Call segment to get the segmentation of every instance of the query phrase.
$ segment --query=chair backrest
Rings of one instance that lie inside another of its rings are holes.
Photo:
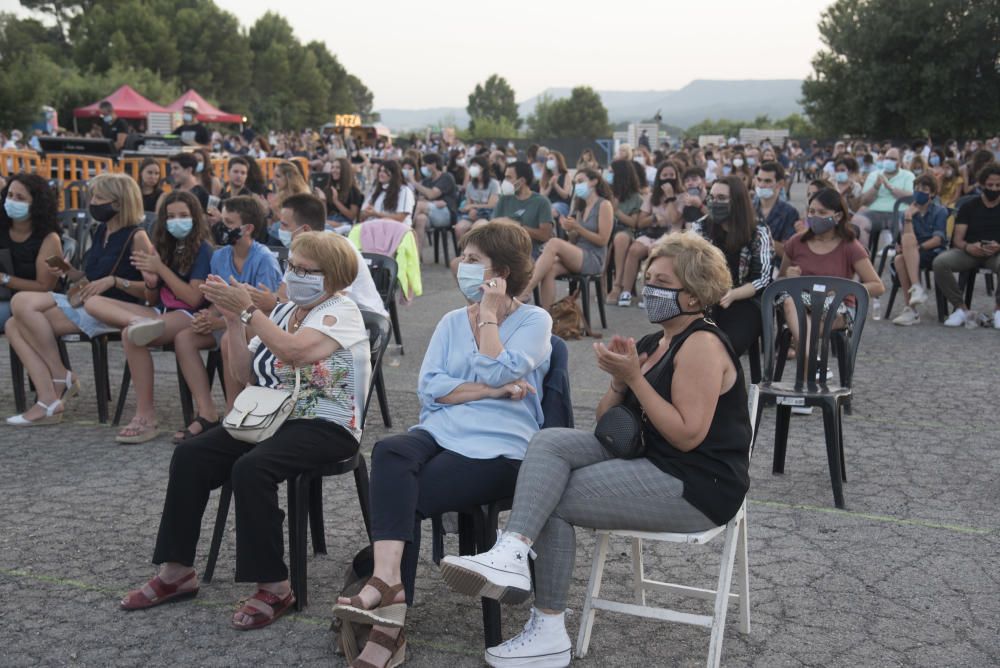
[[[900,210],[904,206],[909,206],[914,200],[914,196],[908,196],[897,198],[894,204],[892,221],[893,227],[892,231],[894,239],[902,230],[902,214]]]
[[[58,217],[62,230],[64,249],[64,258],[75,267],[80,267],[84,248],[83,239],[87,234],[88,228],[86,211],[78,209],[66,209],[58,213]],[[73,241],[71,257],[67,255],[70,246],[69,241]]]
[[[398,284],[397,278],[398,274],[398,265],[393,257],[373,253],[362,253],[371,275],[376,288],[386,309],[393,302]]]
[[[751,431],[750,448],[748,458],[752,458],[758,424],[759,388],[758,384],[751,384],[748,388],[748,409],[750,420]]]
[[[268,250],[274,255],[278,262],[280,268],[283,272],[286,270],[290,249],[284,246],[267,246]]]
[[[852,328],[847,333],[847,377],[838,379],[842,385],[849,388],[862,331],[865,323],[869,302],[869,295],[862,284],[854,280],[822,276],[804,276],[777,280],[765,289],[761,301],[765,360],[763,379],[767,382],[773,381],[775,365],[775,347],[778,317],[783,311],[777,300],[784,293],[793,301],[801,338],[806,335],[808,318],[808,356],[801,344],[797,350],[795,387],[799,392],[806,387],[811,391],[816,391],[820,385],[826,386],[830,344],[838,309],[848,295],[853,296],[856,304],[856,317]],[[811,295],[812,309],[807,309],[803,293]]]
[[[373,371],[373,375],[369,384],[364,405],[364,412],[362,418],[362,430],[364,426],[373,391],[375,387],[374,374],[381,366],[383,356],[389,344],[391,333],[391,325],[388,319],[378,314],[369,311],[361,310],[364,323],[369,335],[371,355],[371,364]]]

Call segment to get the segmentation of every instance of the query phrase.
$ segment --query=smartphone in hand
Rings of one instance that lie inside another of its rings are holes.
[[[45,259],[46,264],[53,268],[68,272],[72,270],[71,266],[63,257],[56,255],[52,255]]]

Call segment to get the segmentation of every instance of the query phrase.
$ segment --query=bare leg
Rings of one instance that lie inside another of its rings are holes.
[[[621,292],[628,289],[631,284],[624,281],[624,271],[626,264],[626,258],[632,239],[632,235],[624,230],[615,234],[612,242],[615,271],[615,278],[613,286],[607,297],[607,302],[612,303],[616,302]]]
[[[555,301],[556,289],[556,278],[570,272],[557,260],[546,275],[539,287],[540,306],[547,310],[550,308]]]
[[[468,219],[462,219],[457,222],[454,228],[457,240],[460,241],[464,234],[468,232],[472,228],[473,222]]]
[[[11,346],[14,349],[35,385],[38,401],[49,406],[59,398],[49,375],[48,367],[31,346],[26,342],[17,317],[12,317],[6,322],[5,332]],[[27,420],[35,420],[45,416],[45,410],[36,404],[28,408],[26,412],[22,414]],[[54,413],[61,413],[65,407],[60,406]],[[48,382],[40,382],[35,378],[40,378]]]
[[[128,338],[123,330],[122,340],[136,393],[137,405],[135,417],[139,418],[148,424],[155,422],[156,412],[153,404],[154,398],[154,367],[152,357],[148,348],[134,345]],[[162,335],[149,344],[153,346],[162,346],[173,341],[178,332],[189,327],[191,319],[188,315],[182,312],[170,312],[158,318],[165,322],[166,328]]]
[[[426,231],[429,221],[429,217],[427,213],[428,204],[425,202],[419,202],[416,207],[413,219],[414,233],[416,237],[416,241],[418,248],[418,253],[422,250],[425,244],[426,235]]]
[[[185,328],[178,332],[174,340],[175,355],[185,381],[190,389],[195,405],[197,415],[213,422],[218,419],[218,413],[211,395],[207,371],[199,351],[215,347],[214,336],[195,333],[191,328]],[[187,428],[195,427],[193,433],[199,433],[201,428],[200,424],[194,423]],[[182,432],[178,432],[174,437],[183,437]],[[220,379],[224,384],[226,379]]]
[[[865,249],[868,249],[869,240],[872,227],[872,222],[865,214],[865,208],[856,214],[855,215],[850,222],[854,224],[859,230],[859,241]]]
[[[800,351],[804,351],[799,346],[799,326],[797,314],[794,301],[790,298],[784,301],[783,306],[785,317],[785,321],[791,333],[793,345]]]
[[[622,285],[629,290],[636,280],[641,262],[648,256],[649,248],[641,242],[633,241],[629,247],[621,274]]]
[[[52,380],[65,378],[68,371],[62,363],[56,337],[81,331],[70,321],[57,306],[49,293],[23,292],[15,295],[11,303],[13,314],[12,320],[17,319],[16,329],[20,335],[16,344],[12,337],[11,343],[26,369],[39,395],[39,400],[47,403],[57,398]]]
[[[911,282],[906,259],[903,253],[894,257],[894,264],[905,304],[909,306],[910,298],[909,289],[913,283]]]
[[[155,310],[144,305],[131,303],[101,296],[96,296],[86,300],[85,311],[102,322],[115,327],[123,328],[140,318],[154,318],[158,315]]]
[[[912,226],[907,226],[901,237],[902,254],[904,258],[910,286],[919,284],[919,267],[920,259],[919,246],[915,235],[912,231]],[[909,286],[905,286],[904,289],[908,290]]]
[[[532,276],[523,294],[530,295],[534,288],[544,281],[556,262],[560,263],[563,267],[562,273],[573,272],[579,271],[583,262],[583,251],[573,244],[567,241],[559,239],[550,239],[545,245],[542,253],[536,261]]]

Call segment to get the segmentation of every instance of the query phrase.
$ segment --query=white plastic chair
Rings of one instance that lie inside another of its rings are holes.
[[[749,577],[747,553],[747,501],[745,498],[739,510],[726,525],[695,533],[663,533],[623,530],[598,531],[593,564],[586,595],[576,649],[576,657],[583,658],[588,650],[596,609],[667,621],[694,625],[712,629],[706,666],[717,668],[720,663],[728,603],[733,599],[739,600],[739,631],[745,634],[750,633],[749,592]],[[643,566],[642,540],[689,544],[705,544],[721,534],[725,536],[717,589],[711,590],[646,579]],[[612,536],[630,538],[632,542],[633,580],[635,603],[626,603],[599,598],[609,541]],[[668,592],[715,602],[713,615],[693,614],[673,609],[647,606],[646,591]],[[751,385],[748,394],[749,413],[751,421],[751,454],[757,427],[758,391],[757,385]],[[734,570],[738,576],[738,593],[730,593]]]

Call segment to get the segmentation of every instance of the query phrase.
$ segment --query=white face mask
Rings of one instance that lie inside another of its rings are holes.
[[[481,173],[481,166],[474,164],[468,168],[469,170],[470,177],[474,179],[479,177]]]
[[[510,181],[504,180],[501,184],[501,189],[500,187],[501,194],[506,196],[515,194],[516,190],[515,186]]]
[[[288,298],[299,306],[306,306],[314,303],[325,295],[324,274],[308,274],[301,278],[291,271],[286,271],[284,277]]]

